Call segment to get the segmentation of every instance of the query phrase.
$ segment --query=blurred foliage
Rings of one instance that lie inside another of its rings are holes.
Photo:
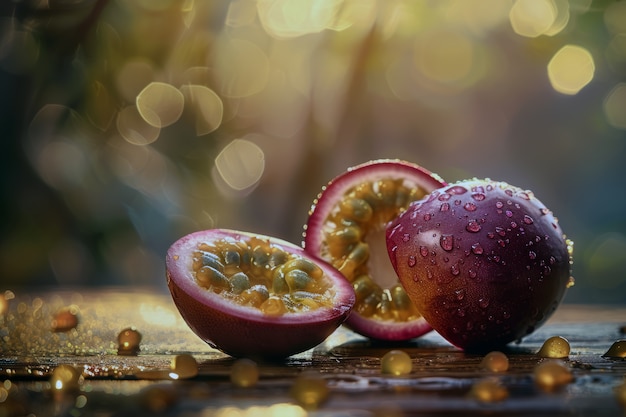
[[[399,158],[418,163],[452,181],[470,177],[489,177],[530,189],[559,216],[562,227],[575,243],[574,286],[565,301],[626,303],[626,194],[623,189],[626,117],[626,1],[575,0],[231,0],[16,0],[0,4],[0,112],[1,142],[0,268],[3,287],[47,285],[131,285],[164,287],[163,258],[168,245],[182,235],[203,228],[226,227],[278,236],[298,243],[309,206],[324,183],[351,165],[377,158]]]

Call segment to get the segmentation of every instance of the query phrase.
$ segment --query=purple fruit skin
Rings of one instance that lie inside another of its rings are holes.
[[[482,351],[504,346],[531,333],[546,321],[558,307],[571,280],[571,249],[555,217],[531,192],[500,182],[488,180],[467,180],[441,188],[413,205],[388,225],[386,234],[388,251],[393,266],[408,294],[430,325],[452,344],[465,350]]]

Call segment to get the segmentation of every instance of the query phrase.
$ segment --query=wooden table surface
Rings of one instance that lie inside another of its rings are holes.
[[[613,343],[625,337],[626,307],[562,305],[548,323],[518,344],[511,345],[506,352],[510,360],[509,371],[493,374],[481,368],[482,355],[465,353],[451,346],[434,332],[406,343],[384,344],[374,343],[342,327],[319,346],[278,363],[259,363],[260,379],[254,387],[238,388],[230,381],[230,372],[234,359],[212,349],[193,334],[179,316],[168,294],[124,288],[100,290],[68,290],[48,292],[16,291],[3,293],[8,302],[0,305],[0,416],[124,416],[128,415],[203,416],[301,415],[330,416],[478,415],[501,416],[624,416],[626,412],[615,393],[615,388],[626,380],[626,360],[602,357]],[[546,339],[557,334],[570,341],[571,353],[565,362],[575,376],[573,382],[556,391],[545,392],[534,383],[533,369],[544,360],[535,354]],[[295,379],[306,371],[318,372],[329,388],[329,397],[315,409],[301,408],[290,392]],[[193,355],[199,365],[199,375],[183,381],[145,377],[148,371],[167,370],[173,357],[185,353]],[[84,378],[76,392],[55,393],[49,382],[52,370],[64,363],[80,369]],[[380,373],[380,358],[391,349],[402,349],[411,356],[414,368],[410,375],[396,377]],[[483,402],[469,395],[473,385],[487,377],[496,377],[509,392],[503,401]],[[134,357],[117,355],[117,335],[121,330],[133,325],[143,336],[140,353]],[[51,332],[51,321],[57,311],[69,305],[78,309],[79,324],[69,332]]]

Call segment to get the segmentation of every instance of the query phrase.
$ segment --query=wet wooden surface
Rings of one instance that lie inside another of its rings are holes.
[[[124,289],[123,290],[32,292],[4,292],[5,302],[0,307],[0,416],[117,416],[134,415],[197,416],[304,415],[327,416],[481,415],[500,416],[626,416],[614,390],[625,382],[626,360],[602,357],[613,343],[625,337],[626,307],[562,305],[549,322],[519,344],[512,345],[506,352],[510,360],[509,370],[502,373],[491,373],[481,368],[482,355],[465,353],[451,346],[434,332],[407,343],[384,344],[374,343],[342,327],[319,346],[278,363],[259,363],[260,379],[254,387],[240,388],[231,383],[230,374],[234,359],[208,347],[189,330],[178,314],[168,294]],[[544,360],[535,354],[547,338],[556,335],[568,338],[572,350],[565,362],[574,375],[572,382],[555,391],[543,391],[534,382],[533,369]],[[328,397],[315,408],[302,407],[292,394],[291,387],[298,376],[312,371],[324,379],[329,389]],[[407,376],[392,376],[380,373],[380,358],[391,349],[402,349],[412,357],[413,371]],[[199,364],[199,375],[183,380],[169,380],[166,373],[149,373],[169,369],[172,358],[183,353],[192,354]],[[83,377],[77,390],[56,392],[51,385],[51,372],[62,363],[72,365],[81,371]],[[469,395],[473,386],[486,378],[496,378],[506,389],[508,398],[495,402],[483,402]],[[117,355],[117,335],[121,330],[133,325],[143,336],[140,353],[134,357]],[[77,307],[79,324],[68,332],[51,332],[51,321],[58,310],[69,306]]]

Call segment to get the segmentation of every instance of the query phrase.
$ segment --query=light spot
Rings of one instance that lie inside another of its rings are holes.
[[[548,74],[551,85],[559,93],[570,95],[575,95],[583,88],[592,81],[595,71],[595,65],[593,57],[587,49],[574,45],[566,45],[553,56],[548,65]]]
[[[132,144],[141,146],[150,144],[157,140],[160,134],[161,129],[146,122],[139,112],[136,106],[132,105],[121,110],[118,114],[116,121],[116,126],[119,133],[126,141]]]
[[[604,21],[607,28],[611,33],[617,34],[622,33],[626,33],[626,2],[620,1],[612,2],[606,7],[604,13]]]
[[[269,35],[280,39],[297,37],[309,34],[318,33],[324,30],[336,22],[336,16],[343,2],[339,0],[302,0],[298,1],[284,0],[259,0],[257,3],[257,9],[259,18],[264,28]]]
[[[264,152],[254,143],[244,139],[236,139],[227,145],[218,155],[215,160],[215,167],[221,178],[229,187],[236,191],[240,191],[249,189],[256,185],[263,174],[265,167],[265,161]]]
[[[219,96],[212,90],[206,86],[198,85],[185,85],[180,88],[185,98],[186,106],[189,106],[194,116],[196,134],[200,136],[208,134],[218,129],[222,121],[224,110],[223,102]]]
[[[608,123],[612,126],[619,129],[626,129],[626,113],[624,110],[626,107],[626,83],[620,83],[609,92],[603,103],[604,110]]]
[[[546,33],[552,27],[556,20],[557,16],[557,11],[553,1],[547,0],[516,0],[509,13],[509,19],[514,32],[521,36],[534,38]]]
[[[169,84],[160,82],[153,82],[148,85],[137,95],[136,102],[137,109],[139,113],[146,122],[152,126],[159,128],[167,127],[178,121],[182,113],[184,105],[184,97],[181,91]]]
[[[270,66],[268,58],[263,50],[253,43],[245,40],[225,38],[221,40],[216,52],[216,58],[214,63],[215,77],[219,87],[218,92],[223,96],[237,98],[246,97],[260,92],[266,87],[269,78]]]

